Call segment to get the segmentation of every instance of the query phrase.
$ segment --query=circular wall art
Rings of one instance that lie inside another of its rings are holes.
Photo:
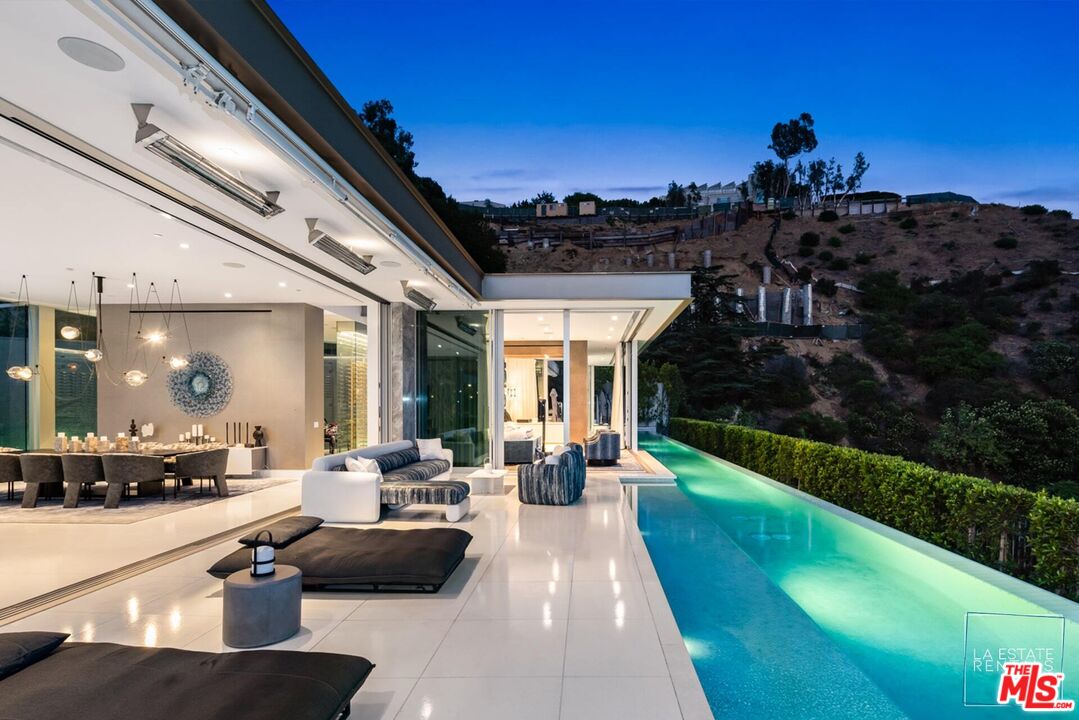
[[[227,363],[217,355],[210,352],[198,351],[185,356],[187,363],[185,367],[169,372],[167,383],[170,401],[184,413],[194,417],[208,417],[216,415],[223,411],[230,401],[232,393],[232,377]]]

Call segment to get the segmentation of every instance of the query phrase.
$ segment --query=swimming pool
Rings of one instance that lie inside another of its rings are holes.
[[[654,436],[642,436],[641,445],[677,476],[677,487],[637,487],[635,497],[638,524],[716,718],[1008,718],[1026,715],[1014,706],[981,708],[964,706],[964,662],[975,646],[1015,649],[1017,627],[1000,623],[1025,622],[1019,632],[1034,631],[1029,648],[1049,653],[1065,628],[1060,671],[1079,662],[1079,629],[1075,604],[855,516],[675,442]],[[1067,617],[1065,621],[988,617],[993,624],[973,625],[970,647],[965,646],[966,612]],[[999,680],[999,674],[970,672],[970,702]],[[1077,699],[1079,682],[1065,680],[1063,698]],[[1053,633],[1035,632],[1029,622],[1053,624]]]

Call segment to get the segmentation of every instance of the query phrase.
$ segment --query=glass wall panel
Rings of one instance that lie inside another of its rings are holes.
[[[365,447],[367,443],[367,385],[368,355],[366,327],[361,323],[345,320],[327,314],[324,326],[324,405],[325,449],[329,452],[338,452]]]
[[[480,466],[489,460],[488,354],[487,312],[437,311],[419,314],[418,323],[417,423],[419,436],[423,438],[441,438],[443,446],[454,450],[454,464],[461,467]]]
[[[3,373],[0,377],[0,447],[28,449],[29,383],[13,380]],[[24,305],[14,306],[9,304],[0,306],[0,360],[3,364],[2,370],[15,365],[27,365],[29,356],[29,309]]]
[[[93,317],[57,310],[55,316],[55,426],[56,432],[64,432],[69,437],[83,437],[89,432],[97,432],[97,379],[93,364],[85,359],[84,352],[96,346],[96,323]],[[79,337],[71,340],[63,338],[60,331],[65,327],[73,327],[79,330]]]

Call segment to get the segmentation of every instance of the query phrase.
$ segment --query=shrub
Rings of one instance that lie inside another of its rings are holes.
[[[1030,216],[1039,216],[1047,214],[1047,208],[1039,204],[1031,204],[1020,207],[1020,212],[1025,215]]]
[[[911,289],[900,284],[897,272],[893,271],[868,273],[860,281],[858,286],[862,293],[860,300],[862,307],[871,311],[890,313],[902,313],[913,301],[915,296]]]
[[[849,269],[850,265],[849,261],[844,258],[834,258],[828,266],[829,269],[835,271],[845,271]]]
[[[782,213],[782,218],[785,220],[793,220],[797,217],[796,213],[792,210],[787,210]]]
[[[824,250],[819,253],[818,257],[821,261],[826,262],[832,260],[834,256],[832,252],[827,250]]]
[[[830,247],[837,248],[841,247],[843,244],[841,239],[837,236],[833,236],[828,239],[827,243]]]
[[[818,216],[818,220],[822,222],[833,222],[838,220],[838,214],[833,210],[822,210]]]
[[[1014,291],[1021,292],[1044,288],[1056,282],[1061,274],[1060,263],[1056,260],[1034,260],[1028,266],[1024,273],[1018,277],[1012,287]]]
[[[817,247],[820,243],[820,235],[813,232],[804,232],[799,239],[799,244],[804,247]]]
[[[798,248],[798,254],[800,257],[804,257],[808,258],[813,256],[815,251],[810,247],[802,246]]]
[[[1004,357],[990,349],[992,334],[989,329],[977,322],[968,322],[958,326],[929,333],[919,338],[915,344],[916,358],[915,362],[918,373],[928,380],[935,381],[950,377],[964,377],[974,380],[985,379],[1004,367]]]
[[[671,422],[671,437],[859,514],[1044,587],[1072,599],[1079,599],[1079,554],[1074,553],[1075,539],[1079,534],[1079,503],[979,478],[947,472],[894,457],[727,424],[675,418]],[[1001,557],[1001,548],[1011,546],[1018,549]]]
[[[875,256],[871,254],[863,252],[858,252],[855,257],[855,263],[862,265],[866,265],[870,263]]]
[[[808,267],[804,266],[799,268],[796,274],[797,279],[802,282],[810,282],[812,279],[812,269]]]
[[[838,232],[845,234],[849,234],[855,232],[855,226],[849,223],[838,227]]]
[[[1063,209],[1054,209],[1048,213],[1049,216],[1055,219],[1071,220],[1073,216],[1071,211]]]
[[[913,344],[904,327],[899,323],[887,317],[881,316],[875,316],[869,319],[868,326],[863,341],[863,346],[866,352],[878,359],[889,369],[902,372],[908,372],[913,368],[914,352]]]
[[[816,284],[816,291],[827,297],[834,297],[837,292],[836,282],[829,278],[820,278]]]
[[[1004,236],[994,241],[993,245],[998,248],[1003,249],[1014,249],[1018,246],[1018,241],[1016,238],[1009,236]]]
[[[917,227],[918,223],[916,219],[912,217],[907,217],[900,222],[898,226],[900,229],[907,230],[913,229]]]
[[[836,443],[843,439],[847,431],[845,423],[830,417],[809,411],[804,411],[794,416],[786,419],[780,424],[779,432],[784,435],[830,443]]]

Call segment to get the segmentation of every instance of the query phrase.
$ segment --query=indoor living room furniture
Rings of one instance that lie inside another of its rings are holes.
[[[504,481],[507,471],[503,469],[497,469],[481,468],[471,473],[467,476],[470,481],[472,494],[481,495],[500,495],[504,494]]]
[[[74,508],[78,506],[80,491],[84,491],[88,499],[92,488],[96,483],[105,482],[104,470],[101,455],[90,453],[63,453],[61,456],[64,481],[66,486],[63,507],[68,508]]]
[[[174,496],[178,494],[179,486],[182,480],[199,480],[199,489],[201,495],[204,479],[212,480],[219,496],[227,497],[229,493],[226,477],[226,473],[231,448],[218,448],[216,449],[184,453],[176,455],[173,473],[175,479]]]
[[[301,626],[302,574],[296,567],[278,564],[271,575],[253,576],[249,568],[238,570],[227,577],[223,585],[223,615],[222,638],[225,645],[236,648],[248,648],[259,647],[283,641],[297,634]]]
[[[63,468],[60,454],[51,452],[27,452],[19,455],[20,469],[25,486],[21,506],[26,509],[35,507],[40,494],[44,493],[46,497],[51,497],[54,493],[59,495],[63,488]]]
[[[586,469],[583,448],[580,444],[570,443],[543,460],[527,465],[519,465],[517,469],[518,495],[520,502],[527,504],[546,505],[570,505],[581,497],[585,484]]]
[[[378,522],[384,505],[393,510],[412,504],[445,506],[445,518],[453,523],[467,515],[470,507],[468,482],[451,479],[453,451],[443,447],[440,460],[422,460],[414,442],[406,440],[381,444],[317,458],[311,469],[304,474],[301,484],[301,510],[303,514],[321,517],[328,522],[359,523]],[[375,459],[379,472],[353,472],[346,469],[346,458]]]
[[[15,494],[14,487],[16,483],[22,482],[21,466],[19,459],[19,453],[11,452],[2,452],[0,455],[0,483],[5,483],[7,486],[7,500],[14,500]]]
[[[617,432],[602,430],[598,430],[584,441],[586,459],[589,465],[613,465],[617,463],[620,457],[621,449],[621,435]]]
[[[156,492],[163,489],[164,477],[164,458],[156,455],[145,455],[129,453],[110,453],[102,455],[102,460],[107,487],[104,508],[113,509],[118,507],[122,495],[131,484],[138,484],[140,496],[150,494],[151,488]]]

